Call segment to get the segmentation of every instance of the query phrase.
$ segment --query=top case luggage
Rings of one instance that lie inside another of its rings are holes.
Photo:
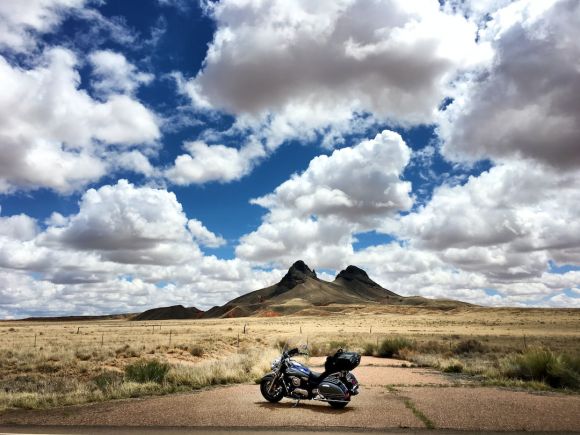
[[[327,357],[325,368],[326,372],[348,371],[352,370],[357,367],[360,363],[361,355],[355,352],[350,352],[338,351],[335,355]]]

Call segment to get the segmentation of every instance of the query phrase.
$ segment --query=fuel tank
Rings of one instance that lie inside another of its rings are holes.
[[[291,376],[295,376],[300,378],[303,379],[308,379],[311,372],[309,368],[304,366],[298,362],[292,361],[290,366],[287,370],[286,373]]]

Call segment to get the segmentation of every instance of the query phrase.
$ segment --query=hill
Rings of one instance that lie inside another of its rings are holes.
[[[312,312],[336,311],[337,306],[372,305],[376,306],[387,305],[401,305],[424,306],[436,308],[451,308],[470,305],[459,301],[447,300],[434,300],[421,297],[404,297],[384,288],[372,280],[364,270],[352,265],[341,271],[332,282],[321,280],[303,261],[299,260],[293,264],[279,283],[262,289],[251,292],[234,299],[222,306],[214,307],[203,314],[203,318],[283,315],[294,314],[302,314],[307,315]]]
[[[196,319],[201,317],[204,312],[194,307],[189,307],[187,308],[182,305],[175,305],[175,306],[155,308],[148,310],[133,317],[131,320],[141,321],[146,320],[148,321],[155,320],[190,319]]]

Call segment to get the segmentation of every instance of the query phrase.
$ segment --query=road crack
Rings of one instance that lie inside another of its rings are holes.
[[[435,423],[426,416],[409,397],[407,397],[400,395],[398,390],[392,385],[387,385],[387,388],[397,399],[402,401],[407,409],[408,409],[424,424],[425,428],[430,429],[436,429]]]

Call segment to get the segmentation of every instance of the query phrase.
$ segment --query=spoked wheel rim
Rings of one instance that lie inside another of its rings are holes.
[[[268,379],[270,380],[263,381],[261,387],[261,391],[263,396],[269,401],[275,402],[280,400],[283,396],[283,387],[277,382],[273,379]]]

